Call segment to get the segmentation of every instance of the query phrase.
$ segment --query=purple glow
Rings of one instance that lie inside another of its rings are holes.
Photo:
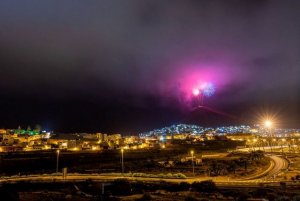
[[[205,96],[209,97],[213,95],[215,91],[215,88],[213,84],[211,83],[204,83],[202,87],[202,89],[204,96]]]
[[[233,72],[230,69],[235,67],[228,61],[218,62],[212,63],[202,62],[202,64],[197,64],[193,62],[184,61],[181,63],[176,63],[173,67],[173,71],[166,76],[164,76],[164,80],[160,82],[158,90],[162,97],[166,98],[166,99],[171,97],[176,98],[182,107],[190,107],[194,102],[196,97],[200,97],[202,102],[204,97],[212,97],[216,92],[216,87],[220,91],[224,90],[235,82],[238,82],[240,78],[244,77],[237,71]]]

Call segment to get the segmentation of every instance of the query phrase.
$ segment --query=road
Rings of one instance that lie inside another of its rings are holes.
[[[253,151],[264,150],[266,152],[280,152],[278,153],[282,152],[282,148],[288,148],[288,146],[284,145],[286,146],[273,146],[257,147],[251,147],[236,149],[239,151],[244,152],[248,152],[252,150],[252,151],[255,150]]]
[[[5,182],[31,181],[36,182],[41,182],[64,181],[84,181],[88,179],[96,180],[101,181],[111,181],[120,178],[125,178],[130,180],[153,181],[158,181],[175,182],[177,183],[184,182],[182,181],[191,183],[197,181],[213,180],[217,185],[228,185],[226,186],[234,185],[232,186],[241,185],[257,185],[260,183],[270,183],[275,181],[274,178],[283,171],[287,169],[289,163],[285,159],[279,156],[274,155],[270,155],[271,162],[270,167],[262,172],[258,173],[254,175],[239,179],[232,179],[228,177],[189,177],[185,179],[175,179],[157,178],[135,177],[125,177],[121,175],[112,175],[90,174],[69,174],[66,179],[63,179],[62,176],[48,175],[39,175],[7,177],[0,179],[0,183]]]
[[[288,161],[285,159],[279,156],[275,155],[271,155],[267,157],[271,158],[270,159],[270,166],[265,170],[252,175],[246,176],[236,180],[243,181],[266,181],[270,180],[273,181],[276,176],[282,172],[288,169]]]
[[[288,161],[285,159],[281,157],[274,155],[270,156],[270,157],[273,161],[275,164],[273,168],[265,175],[266,179],[272,179],[274,178],[279,174],[284,171],[288,168]]]

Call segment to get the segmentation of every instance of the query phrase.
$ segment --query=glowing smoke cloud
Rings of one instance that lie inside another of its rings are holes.
[[[196,88],[194,90],[193,88],[192,94],[193,92],[194,96],[198,96],[200,94],[200,90]]]
[[[215,91],[215,88],[213,84],[211,83],[205,83],[207,82],[200,84],[200,87],[198,84],[198,87],[193,89],[192,92],[194,96],[198,97],[200,94],[200,104],[203,105],[204,99],[204,97],[209,97],[213,95]]]
[[[196,104],[200,105],[204,105],[204,99],[210,99],[216,94],[216,90],[222,89],[232,82],[232,75],[228,73],[229,71],[223,70],[228,68],[224,64],[216,65],[202,64],[200,65],[190,65],[193,66],[198,66],[196,67],[189,67],[189,65],[181,65],[186,67],[181,69],[173,72],[169,74],[167,78],[162,83],[159,90],[163,97],[166,97],[166,93],[167,95],[175,97],[178,102],[183,109],[188,108],[193,108]],[[212,99],[213,102],[217,99]]]
[[[202,86],[203,95],[207,97],[208,97],[212,96],[215,92],[215,88],[213,84],[211,83],[205,83],[203,87]]]

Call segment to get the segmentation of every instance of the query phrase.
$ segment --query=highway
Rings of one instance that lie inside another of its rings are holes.
[[[234,179],[227,177],[189,177],[185,179],[174,179],[158,178],[138,177],[134,177],[111,174],[112,175],[90,174],[68,174],[67,178],[64,179],[62,176],[48,175],[47,174],[43,175],[14,176],[12,177],[3,177],[0,179],[0,183],[7,182],[29,181],[36,182],[73,181],[84,181],[88,179],[96,180],[101,181],[111,181],[120,178],[125,178],[131,180],[151,181],[153,182],[157,181],[175,182],[177,183],[184,182],[182,181],[191,183],[197,181],[201,181],[210,180],[214,181],[217,185],[230,186],[230,185],[235,186],[239,185],[243,186],[252,185],[257,185],[260,183],[269,183],[276,182],[275,178],[279,174],[284,171],[288,168],[288,162],[283,158],[279,156],[275,155],[270,155],[271,163],[269,167],[265,170],[254,175],[238,179]]]
[[[288,161],[285,159],[279,156],[273,155],[271,155],[270,158],[272,159],[275,164],[273,168],[268,172],[267,173],[264,177],[266,177],[266,179],[272,179],[276,177],[277,175],[286,170],[287,170],[288,166]]]
[[[271,180],[273,181],[276,176],[282,172],[288,169],[288,161],[285,159],[279,156],[275,155],[270,155],[268,156],[270,159],[270,166],[265,170],[261,172],[238,179],[236,180],[241,181],[266,181]]]

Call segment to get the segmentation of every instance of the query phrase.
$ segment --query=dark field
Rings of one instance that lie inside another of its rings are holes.
[[[72,182],[32,183],[21,182],[14,184],[5,184],[0,189],[2,197],[6,200],[14,200],[47,201],[56,200],[60,201],[67,200],[83,201],[118,200],[122,201],[131,200],[142,201],[151,200],[155,201],[162,200],[195,201],[220,200],[246,200],[250,198],[265,198],[271,201],[279,200],[283,201],[292,200],[296,201],[299,197],[300,193],[298,188],[282,185],[267,187],[224,187],[216,186],[212,181],[196,182],[190,184],[183,182],[178,184],[163,182],[150,182],[134,181],[130,182],[125,179],[119,179],[105,184],[105,188],[103,190],[103,183],[95,182],[91,180],[87,180],[83,182],[71,183]]]
[[[125,172],[136,171],[142,171],[146,169],[150,169],[156,168],[154,161],[169,160],[175,157],[185,156],[189,154],[189,151],[193,149],[195,151],[196,155],[209,152],[214,152],[217,148],[219,153],[221,148],[225,152],[226,150],[234,148],[240,144],[230,141],[212,141],[205,145],[201,144],[179,145],[173,145],[169,148],[161,149],[126,150],[124,153]],[[67,167],[69,172],[87,173],[88,172],[98,173],[109,172],[121,172],[121,155],[120,150],[105,150],[103,151],[84,151],[77,152],[61,151],[59,157],[59,169]],[[53,173],[56,168],[56,158],[57,156],[55,150],[49,151],[22,152],[6,153],[1,153],[0,158],[0,171],[2,175],[24,174],[45,173]]]

